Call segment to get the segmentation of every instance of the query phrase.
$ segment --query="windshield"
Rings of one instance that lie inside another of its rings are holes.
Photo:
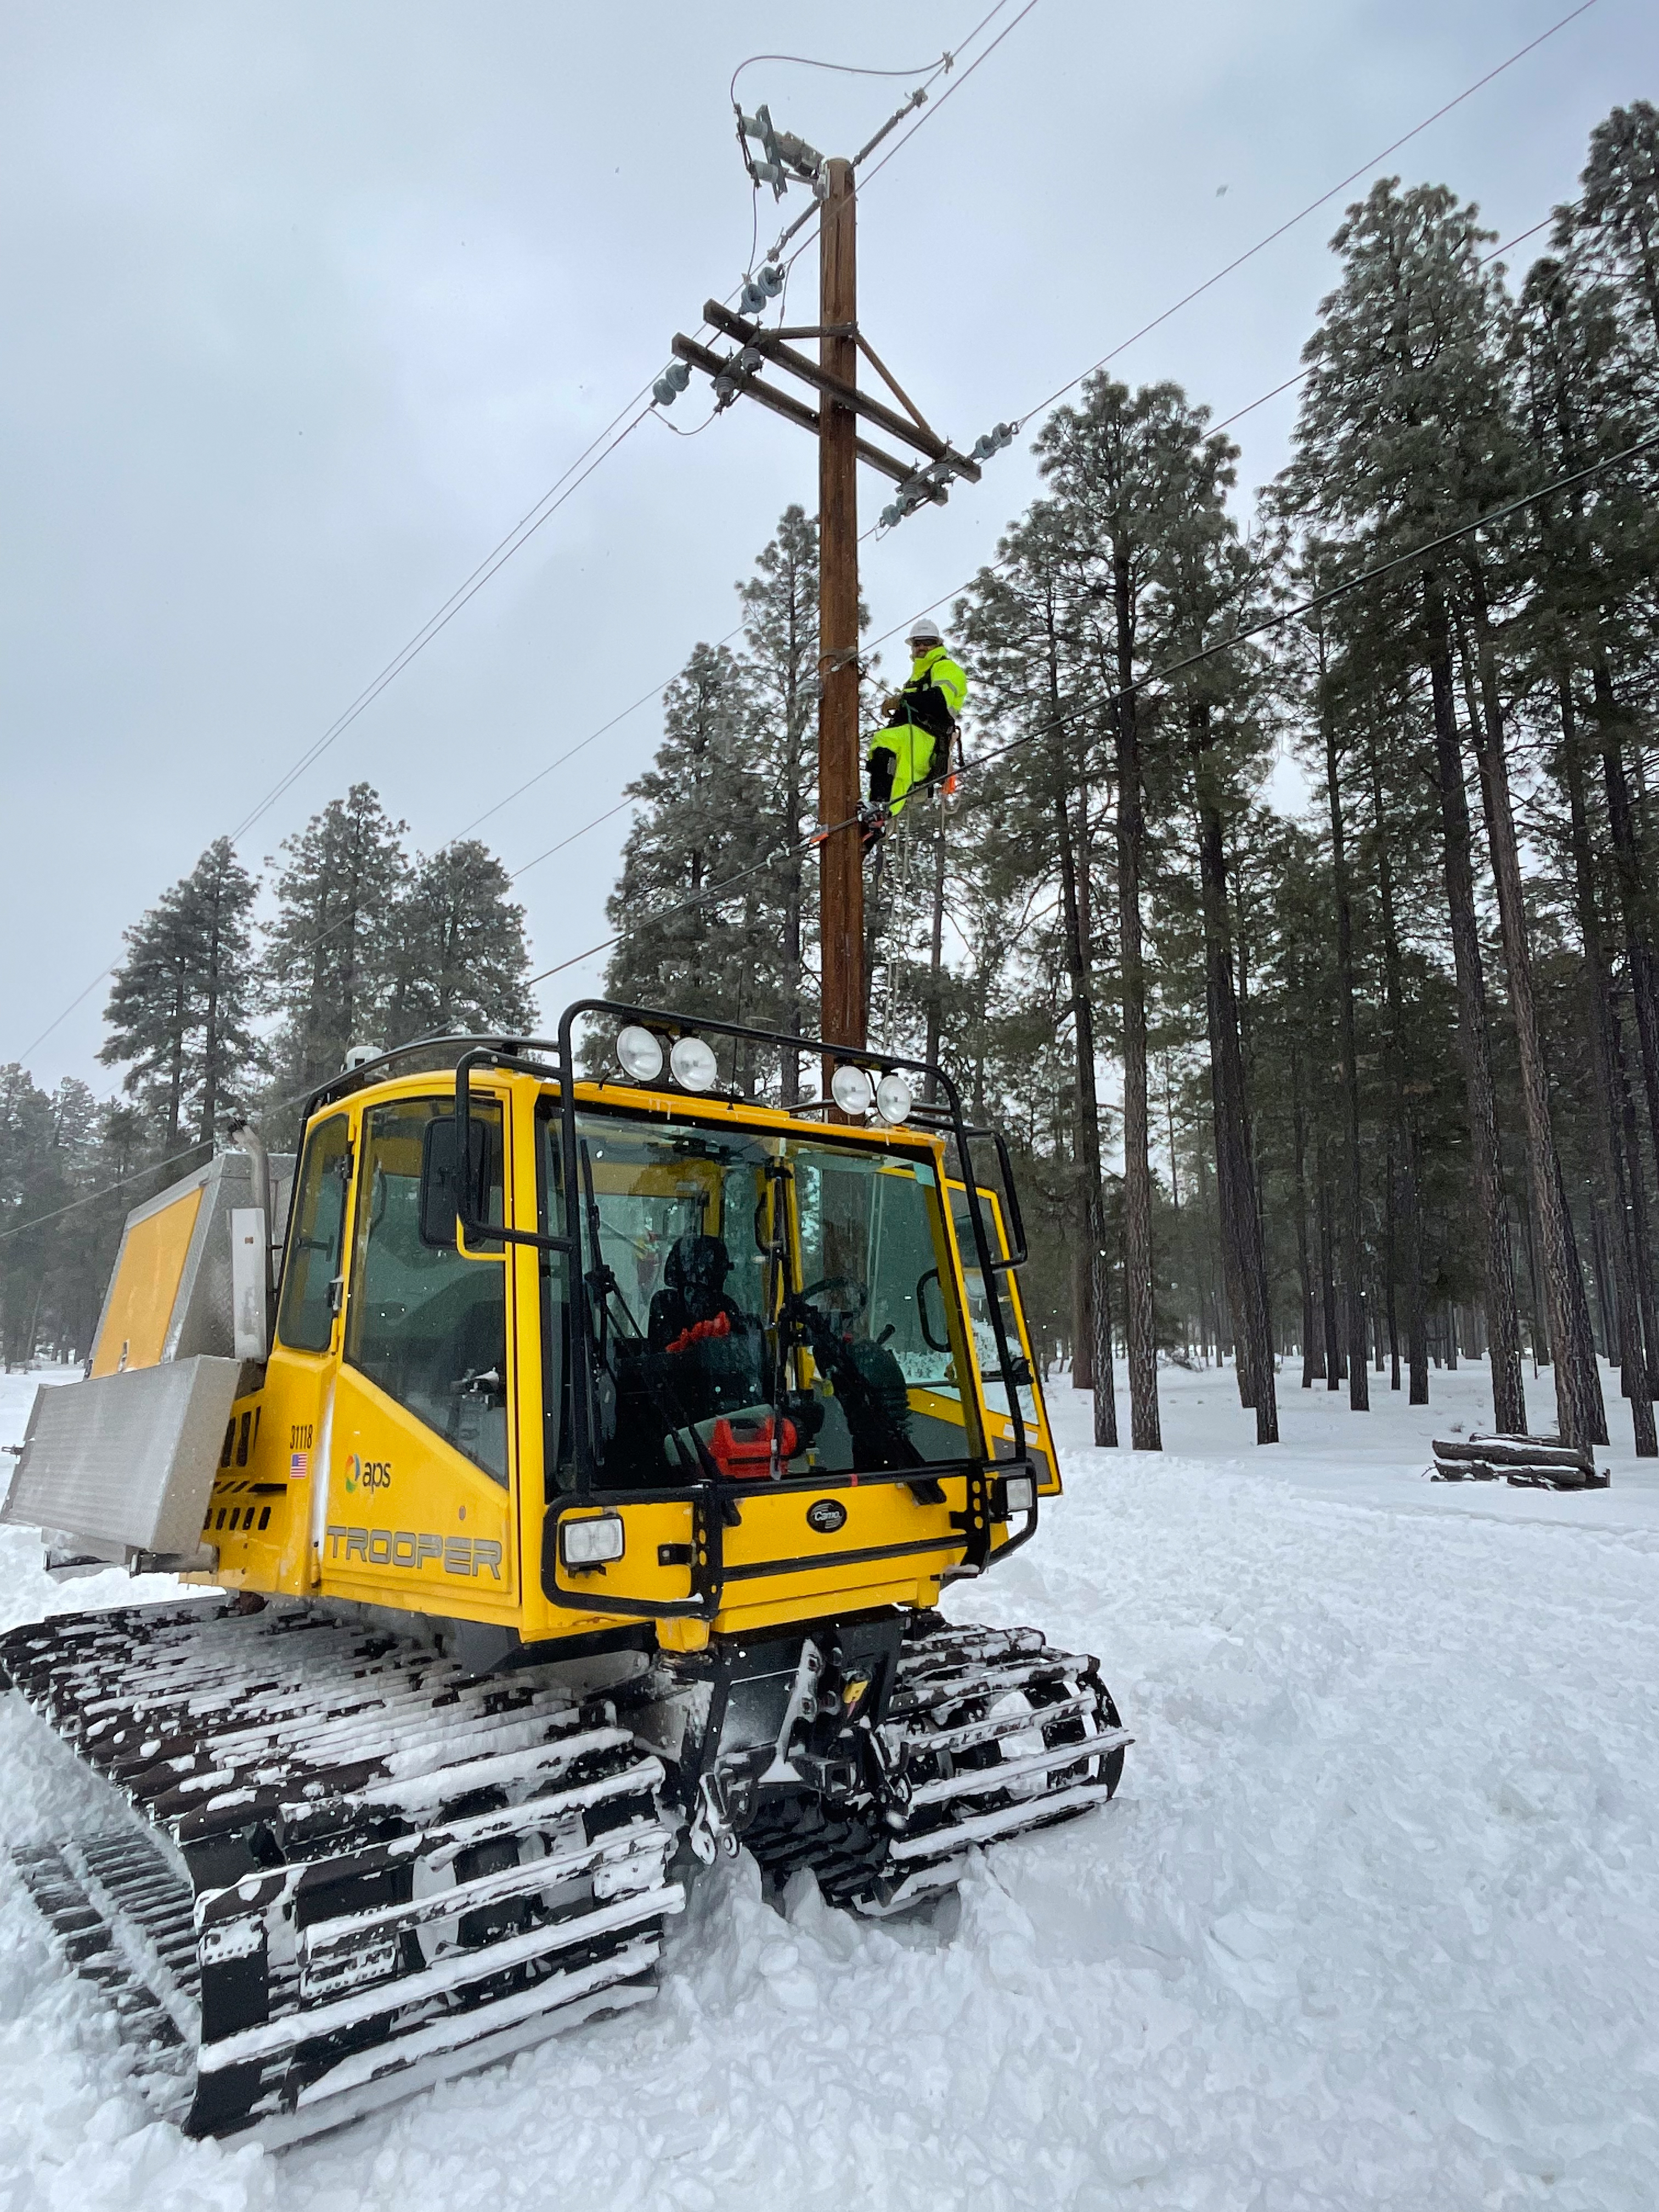
[[[896,1472],[958,1462],[982,1448],[956,1390],[956,1361],[965,1345],[950,1285],[954,1280],[937,1176],[927,1158],[763,1134],[580,1115],[577,1125],[582,1261],[596,1369],[593,1427],[597,1477],[605,1485],[664,1487],[701,1476],[809,1478],[817,1473]]]

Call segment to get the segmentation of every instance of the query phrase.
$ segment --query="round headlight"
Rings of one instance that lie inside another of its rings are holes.
[[[913,1105],[913,1093],[908,1082],[897,1073],[890,1073],[883,1078],[876,1086],[875,1101],[877,1113],[884,1122],[896,1125],[907,1121]]]
[[[852,1064],[842,1064],[836,1068],[831,1081],[831,1095],[836,1105],[849,1117],[862,1118],[869,1114],[872,1101],[872,1087],[870,1076],[864,1068]]]
[[[714,1085],[718,1072],[715,1054],[708,1044],[698,1036],[686,1036],[676,1040],[670,1054],[670,1068],[676,1080],[686,1090],[696,1092],[708,1091]]]
[[[616,1041],[616,1057],[624,1073],[641,1084],[653,1083],[660,1075],[663,1064],[662,1042],[653,1032],[640,1024],[630,1024],[622,1029]]]

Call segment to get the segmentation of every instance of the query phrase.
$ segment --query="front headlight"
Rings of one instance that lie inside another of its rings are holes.
[[[718,1064],[714,1052],[706,1041],[698,1036],[687,1035],[677,1039],[670,1053],[670,1072],[683,1088],[696,1094],[710,1091],[718,1078]]]
[[[621,1030],[616,1040],[616,1054],[620,1066],[634,1081],[642,1084],[654,1083],[660,1074],[664,1058],[662,1042],[653,1032],[640,1024],[630,1024]]]
[[[1002,1487],[1003,1492],[1004,1517],[1031,1512],[1036,1504],[1036,1483],[1033,1475],[1026,1474],[1008,1476],[1004,1479]]]
[[[875,1093],[871,1077],[866,1068],[853,1063],[843,1063],[836,1067],[831,1080],[831,1096],[836,1105],[850,1118],[856,1120],[866,1117],[871,1110]]]
[[[598,1567],[623,1557],[625,1539],[624,1524],[619,1514],[610,1513],[561,1522],[560,1529],[561,1553],[566,1568],[579,1571]]]

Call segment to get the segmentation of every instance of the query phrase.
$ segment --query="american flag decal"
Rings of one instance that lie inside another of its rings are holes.
[[[308,1455],[302,1451],[291,1452],[289,1474],[291,1480],[305,1480],[308,1472]]]

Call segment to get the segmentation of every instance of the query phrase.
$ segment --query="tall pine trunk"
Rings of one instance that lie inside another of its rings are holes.
[[[1625,720],[1604,653],[1597,652],[1592,671],[1593,694],[1603,768],[1604,785],[1650,1135],[1656,1158],[1659,1160],[1659,969],[1652,942],[1646,870],[1638,842],[1621,739]]]
[[[1418,1166],[1418,1133],[1415,1118],[1407,1105],[1402,960],[1394,885],[1393,862],[1387,830],[1380,758],[1375,741],[1368,743],[1382,931],[1387,1030],[1385,1060],[1400,1148],[1398,1199],[1400,1238],[1405,1248],[1407,1302],[1407,1358],[1411,1405],[1429,1403],[1429,1364],[1424,1227]]]
[[[1115,1445],[1118,1442],[1114,1367],[1111,1356],[1108,1267],[1091,1003],[1072,823],[1064,787],[1056,787],[1054,802],[1061,873],[1062,902],[1076,1066],[1076,1119],[1074,1152],[1079,1186],[1078,1243],[1073,1254],[1074,1322],[1073,1381],[1083,1388],[1077,1371],[1086,1352],[1088,1376],[1094,1392],[1094,1437],[1097,1446]]]
[[[1338,742],[1325,679],[1323,637],[1321,634],[1320,712],[1325,751],[1337,925],[1340,1046],[1343,1115],[1344,1167],[1341,1214],[1343,1300],[1351,1410],[1369,1410],[1369,1376],[1363,1280],[1364,1240],[1352,915],[1340,785]]]
[[[1478,558],[1469,562],[1480,711],[1472,717],[1519,1061],[1536,1241],[1549,1333],[1554,1349],[1559,1431],[1564,1442],[1585,1447],[1607,1442],[1606,1418],[1582,1270],[1564,1190],[1550,1109],[1548,1078],[1538,1023],[1493,640],[1484,576]]]
[[[1097,1446],[1115,1446],[1119,1441],[1111,1340],[1109,1282],[1091,992],[1091,951],[1086,848],[1074,831],[1064,774],[1055,782],[1054,803],[1060,868],[1066,963],[1071,988],[1076,1075],[1073,1158],[1078,1178],[1077,1241],[1073,1254],[1073,1386],[1093,1391],[1093,1438]],[[1050,606],[1047,628],[1047,680],[1051,724],[1061,724],[1059,642]]]
[[[1595,872],[1576,714],[1569,678],[1564,673],[1557,681],[1562,731],[1562,769],[1568,797],[1577,915],[1587,974],[1586,1011],[1595,1074],[1593,1111],[1599,1164],[1610,1215],[1606,1238],[1613,1291],[1608,1351],[1620,1367],[1622,1395],[1630,1401],[1636,1455],[1659,1457],[1650,1379],[1653,1351],[1638,1275],[1643,1238],[1627,1175],[1621,1100],[1624,1085],[1615,1044],[1610,976],[1595,896]],[[1637,1197],[1645,1212],[1644,1195],[1638,1181]]]
[[[781,1027],[787,1036],[799,1036],[803,1021],[802,977],[803,974],[802,872],[798,858],[787,863],[784,889],[783,967],[784,987]],[[786,1110],[793,1109],[800,1101],[800,1055],[787,1048],[781,1053],[781,1097]],[[791,821],[799,820],[799,798],[798,790],[791,795]]]
[[[1292,1153],[1297,1221],[1297,1270],[1301,1299],[1303,1365],[1302,1387],[1310,1390],[1315,1379],[1323,1374],[1322,1334],[1316,1331],[1315,1297],[1308,1236],[1309,1200],[1306,1173],[1307,1121],[1303,1093],[1300,1054],[1293,1036],[1290,1047],[1292,1104]],[[1299,969],[1293,955],[1289,985],[1292,998],[1300,996]]]
[[[1114,714],[1117,781],[1115,833],[1124,1081],[1122,1222],[1123,1225],[1125,1331],[1130,1398],[1132,1447],[1138,1450],[1161,1450],[1152,1275],[1152,1190],[1149,1133],[1146,996],[1140,900],[1145,836],[1138,701],[1133,690],[1133,597],[1127,554],[1120,544],[1114,553],[1113,591],[1118,690]]]
[[[1398,1182],[1392,1131],[1386,1149],[1384,1182],[1384,1278],[1383,1292],[1391,1391],[1399,1391],[1401,1379],[1396,1289],[1398,1278],[1397,1223],[1396,1199]]]
[[[1188,707],[1188,730],[1194,760],[1206,960],[1206,993],[1224,1256],[1227,1261],[1242,1402],[1255,1412],[1257,1444],[1279,1442],[1275,1378],[1264,1245],[1250,1133],[1238,1002],[1235,985],[1222,820],[1209,784],[1209,702],[1197,700]]]
[[[1339,1320],[1339,1303],[1327,1141],[1322,1136],[1318,1149],[1317,1191],[1321,1279],[1321,1317],[1323,1341],[1324,1361],[1322,1371],[1327,1382],[1328,1393],[1334,1394],[1340,1389],[1345,1366]]]
[[[1459,1005],[1459,1039],[1465,1074],[1475,1206],[1484,1258],[1485,1297],[1494,1403],[1494,1426],[1499,1432],[1526,1433],[1526,1419],[1513,1266],[1502,1182],[1488,1018],[1474,896],[1470,825],[1454,696],[1449,625],[1439,579],[1431,571],[1424,577],[1425,618],[1449,915]]]
[[[182,965],[178,969],[169,1039],[169,1066],[165,1152],[169,1157],[178,1147],[182,1109],[185,1044],[189,1018],[187,981]]]

